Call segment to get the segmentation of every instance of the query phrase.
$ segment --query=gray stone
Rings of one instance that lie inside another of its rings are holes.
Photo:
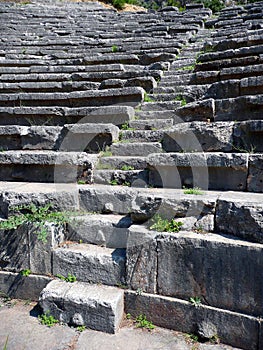
[[[249,156],[249,172],[248,176],[247,185],[248,191],[255,192],[263,192],[263,155],[261,154],[253,154]]]
[[[189,103],[183,107],[177,109],[176,114],[180,117],[185,121],[191,121],[194,115],[194,119],[197,120],[204,121],[209,120],[213,120],[215,111],[214,99],[209,99],[207,100],[206,100],[194,102]]]
[[[216,327],[212,322],[208,321],[209,322],[203,321],[198,324],[198,331],[197,331],[199,336],[203,339],[207,339],[207,340],[211,339],[215,337],[217,337],[218,331]]]
[[[1,263],[1,267],[6,270],[10,270],[18,272],[24,269],[29,269],[34,273],[49,275],[52,270],[52,249],[62,242],[64,239],[64,233],[63,228],[50,223],[45,223],[46,237],[46,242],[44,242],[37,237],[38,231],[34,225],[30,224],[24,224],[13,230],[1,230],[1,244],[0,249]]]
[[[36,126],[32,126],[26,129],[26,131],[21,133],[21,148],[26,150],[27,149],[31,149],[29,150],[35,149],[37,150],[42,149],[46,149],[55,150],[59,137],[61,131],[61,127],[44,126],[46,127]]]
[[[216,231],[229,234],[254,242],[263,243],[263,234],[262,195],[260,194],[253,194],[242,196],[239,194],[232,193],[227,195],[222,195],[218,200],[216,208],[216,215],[215,219]]]
[[[7,95],[2,93],[0,96],[0,101],[7,106],[18,106],[22,104],[29,107],[40,106],[57,106],[74,107],[97,106],[128,104],[131,106],[136,106],[143,101],[145,92],[142,88],[136,87],[127,87],[120,89],[113,89],[97,90],[83,91],[64,93],[24,93]]]
[[[115,184],[131,187],[147,187],[148,181],[148,171],[146,170],[94,170],[94,183],[107,185],[112,184],[113,179]]]
[[[126,248],[127,242],[128,231],[128,227],[131,225],[131,221],[129,217],[125,217],[118,215],[112,215],[108,214],[106,215],[92,214],[94,215],[89,215],[77,217],[73,218],[68,227],[67,239],[73,241],[82,241],[83,243],[87,243],[96,244],[101,246],[105,246],[111,248]]]
[[[61,139],[59,147],[60,151],[75,151],[98,152],[103,151],[108,146],[112,144],[112,142],[118,140],[119,136],[119,128],[112,124],[105,124],[93,123],[91,124],[73,124],[65,125],[62,131],[61,135]]]
[[[100,164],[101,168],[112,169],[121,169],[125,166],[131,166],[136,170],[141,170],[146,168],[147,164],[146,157],[140,156],[110,156],[108,157],[102,157],[101,156],[99,165]]]
[[[126,143],[116,143],[112,144],[111,149],[113,156],[127,156],[125,155],[134,156],[144,156],[144,157],[152,153],[162,152],[162,147],[160,143],[158,142],[139,142],[141,143],[136,142],[132,142]]]
[[[116,285],[125,283],[125,249],[112,249],[89,244],[73,244],[68,247],[55,249],[53,255],[53,274],[60,274],[67,277],[68,272],[76,276],[79,281],[98,283],[109,285]]]
[[[5,294],[12,298],[16,298],[28,300],[28,299],[36,301],[38,300],[41,290],[51,281],[50,277],[31,274],[27,277],[23,276],[19,273],[10,272],[4,271],[0,271],[0,291]]]
[[[148,156],[149,178],[150,184],[160,187],[171,188],[181,188],[184,186],[192,187],[197,186],[203,189],[212,189],[210,190],[226,189],[230,190],[237,189],[241,190],[246,188],[248,165],[248,154],[222,153],[204,153],[198,152],[196,153],[168,153],[152,154]]]
[[[77,326],[85,325],[88,329],[89,328],[110,333],[115,333],[118,329],[123,316],[123,298],[124,292],[120,289],[109,287],[95,285],[91,285],[79,282],[71,283],[56,280],[52,280],[43,290],[40,295],[39,303],[45,313],[49,311],[51,315],[62,322]],[[61,302],[63,302],[63,308],[61,309]]]
[[[190,302],[174,298],[150,294],[143,293],[139,295],[132,291],[127,291],[125,295],[125,311],[135,317],[139,314],[143,314],[154,324],[164,327],[188,333],[197,333],[197,325],[203,321],[213,323],[216,327],[218,331],[218,336],[221,341],[246,350],[258,350],[258,339],[259,333],[258,318],[245,315],[246,314],[232,312],[216,308],[202,304],[198,307],[194,307]],[[242,323],[242,329],[240,326]]]
[[[139,78],[129,79],[128,79],[124,85],[124,86],[128,87],[132,87],[137,86],[142,87],[146,92],[150,92],[155,88],[157,87],[157,83],[155,79],[152,77],[137,77]]]
[[[232,122],[216,122],[212,123],[202,122],[192,122],[190,123],[181,123],[177,124],[170,129],[164,132],[162,143],[163,148],[167,152],[181,152],[179,151],[190,152],[202,151],[209,152],[215,151],[213,152],[221,151],[228,152],[233,149],[233,129],[236,123]]]

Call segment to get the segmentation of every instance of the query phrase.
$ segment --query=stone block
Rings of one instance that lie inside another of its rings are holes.
[[[226,195],[222,195],[218,200],[216,208],[216,215],[215,219],[216,231],[236,236],[249,241],[263,243],[263,215],[262,194],[251,194],[248,196],[242,196],[238,194],[233,193]]]
[[[105,246],[111,248],[126,248],[127,244],[128,228],[131,224],[130,218],[123,216],[106,214],[108,215],[92,214],[84,216],[74,217],[68,226],[67,240],[76,241],[82,241],[83,243],[87,243],[96,244],[101,246]]]
[[[44,312],[48,312],[61,322],[76,326],[85,326],[88,328],[109,333],[115,333],[118,329],[123,316],[123,300],[124,292],[120,289],[98,285],[91,285],[79,282],[71,283],[56,280],[52,280],[42,291],[39,299],[39,303]],[[61,308],[61,303],[63,304],[63,308]]]
[[[194,102],[189,103],[183,107],[179,108],[176,112],[177,115],[185,121],[191,121],[194,116],[195,121],[196,120],[205,121],[208,120],[206,119],[213,120],[215,111],[214,99],[209,99],[207,100],[206,100]]]
[[[149,171],[149,183],[158,187],[171,188],[193,187],[197,186],[203,189],[218,190],[226,189],[229,190],[245,190],[246,186],[248,167],[248,155],[244,153],[237,154],[233,153],[198,153],[172,153],[152,154],[147,158]]]
[[[212,123],[202,122],[192,122],[190,123],[180,123],[166,131],[165,130],[162,142],[162,146],[166,152],[181,152],[179,151],[190,152],[202,151],[209,152],[216,152],[221,151],[228,152],[232,150],[233,146],[233,129],[235,125],[234,122],[216,122]]]
[[[151,294],[146,294],[138,295],[132,291],[125,292],[125,312],[130,314],[136,318],[140,313],[146,315],[147,319],[159,326],[187,333],[197,333],[201,324],[208,323],[213,325],[217,330],[217,335],[222,342],[245,350],[258,350],[259,324],[258,318],[245,315],[241,313],[237,313],[201,304],[199,307],[195,307],[190,303],[183,300]]]
[[[5,294],[12,298],[15,298],[27,300],[29,299],[33,301],[37,301],[40,293],[47,284],[51,281],[51,277],[30,274],[30,275],[26,277],[21,275],[20,273],[16,273],[3,271],[0,271],[0,291]]]
[[[263,191],[263,155],[261,154],[253,154],[249,156],[249,172],[247,182],[247,187],[248,191],[253,192],[258,192],[262,193]]]
[[[106,146],[112,145],[112,142],[118,140],[119,134],[119,128],[112,124],[108,124],[92,123],[90,124],[71,124],[65,125],[61,133],[60,142],[59,147],[60,151],[85,151],[89,153],[98,152],[105,150]]]
[[[67,277],[68,272],[76,276],[79,281],[98,283],[109,285],[125,284],[125,266],[126,258],[124,249],[112,249],[89,244],[74,244],[64,248],[64,247],[55,249],[53,253],[53,275],[60,274]]]

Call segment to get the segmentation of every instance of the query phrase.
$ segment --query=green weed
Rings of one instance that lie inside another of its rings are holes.
[[[46,325],[47,327],[51,327],[60,322],[56,319],[48,312],[38,316],[38,319],[42,325]]]
[[[154,102],[154,101],[151,97],[150,98],[146,92],[145,91],[144,98],[144,102]]]
[[[29,269],[25,269],[21,271],[20,270],[20,274],[25,277],[27,277],[31,274],[31,270]]]
[[[198,187],[188,188],[183,187],[184,191],[183,190],[184,194],[187,194],[202,195],[205,193],[201,190],[202,189]]]
[[[18,214],[12,215],[5,220],[0,221],[0,229],[5,230],[17,229],[20,225],[32,223],[36,229],[36,233],[39,240],[43,242],[47,242],[47,238],[48,230],[46,223],[53,223],[59,225],[64,225],[70,221],[69,214],[68,212],[58,212],[52,211],[52,205],[48,204],[42,207],[38,207],[33,204],[29,205],[23,205],[13,208],[16,213]]]
[[[114,53],[119,51],[119,50],[118,46],[114,45],[113,45],[111,49],[112,52]]]
[[[139,328],[145,328],[149,330],[153,330],[155,327],[151,321],[148,321],[145,315],[140,314],[136,319],[135,321],[136,323],[136,327]]]
[[[197,297],[190,297],[189,302],[190,300],[190,302],[193,306],[197,307],[201,305],[201,298]]]
[[[179,232],[181,228],[183,225],[183,223],[174,219],[173,219],[170,221],[167,219],[162,218],[160,215],[155,215],[153,218],[154,223],[150,227],[151,230],[155,230],[159,232]]]
[[[7,346],[9,337],[9,335],[8,335],[4,344],[3,350],[7,350]]]
[[[86,326],[84,325],[80,326],[76,326],[78,327],[76,328],[78,332],[82,332],[86,330]]]
[[[64,276],[60,274],[57,274],[56,277],[66,282],[73,283],[77,281],[77,280],[76,276],[70,273],[68,273],[67,277]]]
[[[125,171],[134,170],[134,167],[132,166],[127,165],[123,165],[121,168],[121,170]]]

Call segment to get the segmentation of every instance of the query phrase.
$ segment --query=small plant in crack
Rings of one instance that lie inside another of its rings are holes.
[[[47,327],[51,327],[60,322],[58,321],[60,320],[55,319],[52,315],[51,316],[49,311],[47,311],[47,312],[43,314],[38,316],[38,318],[39,322],[43,325],[46,325]]]
[[[25,269],[20,271],[20,275],[25,276],[23,277],[27,277],[31,274],[31,270],[29,269]]]
[[[199,297],[190,297],[189,302],[190,300],[190,302],[193,306],[198,307],[201,305],[201,298]]]
[[[151,221],[154,223],[150,226],[150,230],[155,230],[159,232],[179,232],[181,229],[183,225],[183,223],[174,219],[170,220],[163,218],[158,214],[156,215],[155,215]]]
[[[77,281],[77,280],[76,276],[70,273],[68,273],[67,277],[64,276],[60,274],[57,274],[56,277],[66,282],[73,283]]]
[[[73,215],[73,213],[67,212],[54,211],[50,204],[41,207],[37,207],[34,203],[29,205],[23,205],[12,208],[15,214],[10,216],[5,220],[0,221],[0,230],[9,230],[16,229],[23,224],[33,224],[37,236],[39,240],[45,243],[47,242],[47,238],[48,230],[47,223],[53,223],[57,225],[64,225],[70,222],[70,215]]]
[[[145,328],[149,330],[153,330],[155,327],[151,321],[147,320],[146,316],[142,314],[138,315],[140,316],[137,316],[135,321],[136,323],[136,328]]]

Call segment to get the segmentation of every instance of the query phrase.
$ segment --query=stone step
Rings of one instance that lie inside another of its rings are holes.
[[[263,243],[262,228],[262,193],[253,193],[241,192],[201,190],[192,191],[188,189],[162,188],[151,188],[101,185],[97,184],[89,185],[52,184],[32,183],[15,183],[1,182],[2,215],[6,217],[13,214],[13,207],[33,203],[37,205],[51,204],[53,208],[63,211],[72,211],[80,210],[81,214],[84,212],[101,214],[129,215],[134,223],[145,223],[152,225],[151,219],[155,214],[168,219],[175,218],[183,223],[183,230],[202,232],[215,232],[238,237],[245,240],[259,243]],[[21,231],[14,231],[18,238],[16,242],[20,242]],[[7,247],[4,242],[4,250]]]
[[[250,56],[236,58],[232,58],[219,60],[210,61],[202,63],[200,61],[195,67],[195,71],[212,71],[219,70],[223,68],[238,67],[243,67],[245,66],[255,64],[253,65],[259,64],[263,62],[261,58],[257,56]]]
[[[199,152],[203,151],[208,152],[217,152],[221,151],[228,152],[245,152],[249,153],[262,152],[263,148],[263,140],[262,138],[263,128],[261,119],[241,122],[234,121],[216,122],[211,123],[205,122],[201,122],[179,123],[168,130],[165,130],[161,141],[164,151],[169,152]]]
[[[63,107],[0,107],[1,125],[37,125],[41,126],[46,125],[58,125],[62,126],[65,124],[77,123],[81,124],[88,123],[109,123],[120,126],[125,123],[134,118],[134,109],[130,106],[115,106],[71,108]]]
[[[117,141],[119,137],[119,128],[111,124],[65,124],[64,127],[54,126],[33,126],[29,127],[25,126],[0,126],[0,146],[2,151],[11,150],[47,150],[72,151],[84,151],[92,153],[104,150],[107,146],[111,145],[113,141]]]
[[[243,57],[262,54],[262,45],[251,45],[253,46],[239,48],[237,49],[232,49],[221,51],[211,52],[205,53],[199,56],[198,61],[200,62],[204,62],[217,60],[224,59],[230,59],[239,57]]]
[[[88,215],[74,216],[68,225],[66,236],[66,240],[98,245],[100,246],[104,246],[108,248],[127,248],[127,243],[128,228],[132,224],[131,220],[129,216],[114,215],[110,214],[106,215],[96,214],[86,214]]]
[[[140,287],[140,281],[144,279],[144,292],[155,293],[157,282],[159,287],[158,294],[188,300],[194,295],[199,295],[203,303],[210,306],[242,313],[256,317],[260,312],[262,306],[260,294],[255,293],[254,288],[246,288],[249,284],[255,286],[254,275],[249,273],[252,264],[255,274],[262,264],[262,245],[248,242],[223,235],[208,233],[204,234],[183,231],[176,233],[163,233],[160,239],[160,232],[149,230],[134,224],[130,229],[130,246],[127,250],[127,279],[128,287],[134,290]],[[149,259],[151,253],[152,271],[153,275],[157,276],[156,280],[150,278],[149,271],[145,269],[145,264]],[[250,261],[249,265],[244,266],[241,275],[237,273],[241,257]],[[201,277],[200,272],[192,267],[202,263],[206,273]],[[238,289],[242,294],[246,294],[248,298],[237,298],[232,293]],[[219,287],[217,277],[221,280],[228,280],[230,284]],[[206,291],[204,296],[199,284],[200,278],[202,278],[202,286]],[[260,288],[261,282],[257,281],[256,288]],[[232,297],[226,299],[230,289]],[[133,248],[139,245],[143,248],[139,250]],[[158,239],[158,252],[155,251]],[[202,247],[206,247],[204,252]],[[193,275],[193,279],[188,278]]]
[[[4,106],[9,107],[29,107],[52,106],[74,107],[97,106],[124,104],[128,104],[131,106],[136,106],[143,101],[145,92],[142,88],[136,87],[129,87],[129,88],[101,90],[93,90],[81,92],[59,93],[22,93],[16,94],[16,93],[8,95],[6,94],[0,94],[0,104],[2,108]]]
[[[27,82],[23,83],[0,83],[1,93],[6,93],[29,92],[48,92],[52,91],[57,92],[69,92],[77,90],[83,90],[81,91],[90,90],[94,90],[98,89],[100,85],[99,83],[89,82],[38,82],[36,85],[36,82]]]
[[[134,120],[129,122],[130,127],[133,128],[140,130],[156,130],[168,128],[172,126],[174,121],[173,119],[156,119],[150,120],[152,119],[148,119],[144,120]]]
[[[0,153],[0,162],[1,166],[0,177],[1,181],[16,181],[39,182],[75,182],[78,180],[82,180],[88,182],[92,182],[92,171],[98,159],[98,155],[93,155],[82,152],[66,152],[44,151],[4,151]]]
[[[214,334],[218,334],[222,343],[226,343],[241,349],[252,350],[258,350],[258,340],[261,335],[258,324],[258,317],[248,315],[245,313],[232,312],[227,309],[217,308],[206,304],[201,297],[201,302],[196,308],[189,300],[185,300],[168,296],[156,295],[156,293],[142,293],[139,297],[137,292],[128,290],[125,295],[126,301],[126,312],[131,314],[134,317],[142,313],[146,316],[147,320],[151,320],[155,324],[167,328],[188,333],[196,332],[201,336],[211,337]],[[195,294],[201,295],[202,292],[196,286]],[[237,326],[242,323],[242,330]],[[173,316],[171,321],[170,317],[171,313]],[[178,281],[174,282],[176,286]],[[185,271],[182,275],[185,276]]]
[[[121,186],[136,187],[140,187],[144,188],[148,186],[148,178],[149,178],[147,170],[114,170],[108,169],[100,170],[99,166],[97,171],[95,168],[93,178],[95,184],[99,184],[116,186],[117,185]],[[120,169],[126,169],[133,168],[133,166],[124,166]]]
[[[149,184],[157,187],[174,188],[182,188],[182,186],[188,186],[192,187],[197,186],[205,189],[220,190],[233,190],[238,191],[261,192],[262,184],[261,186],[262,176],[260,173],[262,166],[262,154],[234,153],[224,153],[220,152],[210,153],[203,153],[197,152],[195,153],[166,153],[152,154],[147,157],[149,172]]]
[[[64,60],[60,61],[56,59],[56,65],[52,65],[50,61],[46,62],[45,60],[39,61],[39,65],[37,60],[0,60],[0,74],[10,74],[49,73],[60,73],[93,72],[108,72],[112,71],[116,72],[121,71],[125,71],[124,65],[120,64],[116,64],[88,66],[84,65],[81,59],[75,60],[74,65],[68,64],[66,65],[63,63],[68,61]]]
[[[162,152],[162,147],[161,143],[157,142],[147,142],[143,143],[133,142],[118,142],[120,143],[116,143],[112,144],[111,149],[113,157],[114,156],[123,156],[127,155],[132,156],[146,156],[152,153],[155,153]]]
[[[117,332],[123,317],[124,297],[124,291],[117,288],[80,282],[69,283],[57,280],[53,280],[43,289],[40,295],[39,303],[44,313],[48,313],[61,322],[77,327],[80,326],[84,326],[87,328],[108,333],[115,333]],[[60,307],[61,303],[63,303],[63,308]]]
[[[169,110],[173,110],[178,107],[179,103],[178,101],[167,101],[163,102],[157,101],[159,102],[145,102],[141,104],[141,111],[156,111]]]
[[[163,109],[165,110],[147,111],[135,111],[135,115],[140,119],[144,120],[147,119],[151,120],[156,119],[164,119],[173,118],[175,113],[174,110],[167,110]],[[180,101],[176,101],[178,102],[178,107],[180,107],[181,103]]]
[[[125,274],[126,254],[125,249],[120,249],[108,248],[90,244],[79,243],[81,244],[70,244],[60,248],[55,249],[53,253],[53,274],[58,275],[67,276],[69,272],[76,277],[78,281],[93,283],[101,283],[107,285],[117,286],[119,284],[125,284]]]
[[[218,121],[228,121],[233,119],[239,121],[250,120],[257,120],[261,119],[261,116],[263,96],[259,94],[255,95],[240,96],[233,98],[215,99],[206,99],[188,103],[184,106],[177,109],[176,114],[185,121],[191,121],[195,120],[206,121],[204,120],[211,121],[215,120]]]
[[[136,170],[140,170],[145,168],[146,166],[146,157],[138,156],[106,156],[100,158],[99,163],[97,168],[98,170],[98,167],[103,170],[104,169],[117,169],[121,170],[124,167],[128,167],[126,166],[133,167],[135,171]]]
[[[122,131],[121,132],[121,140],[144,142],[159,142],[162,140],[164,133],[164,131],[160,130],[124,130]]]

